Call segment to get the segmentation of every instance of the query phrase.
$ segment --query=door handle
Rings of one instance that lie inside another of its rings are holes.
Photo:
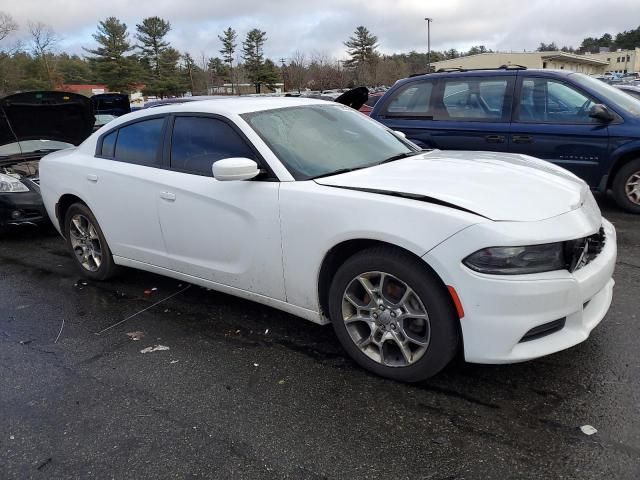
[[[489,136],[485,136],[485,138],[486,142],[491,143],[505,143],[505,137],[501,135],[487,135]]]
[[[533,143],[533,139],[531,136],[525,135],[513,135],[511,140],[515,143],[520,144],[528,144]]]
[[[92,182],[97,182],[98,180],[98,176],[94,174],[87,174],[87,180],[91,181]]]
[[[173,202],[174,200],[175,202],[176,197],[174,193],[164,191],[160,193],[160,197],[165,200]]]

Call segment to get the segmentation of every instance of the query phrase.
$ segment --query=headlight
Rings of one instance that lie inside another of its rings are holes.
[[[17,179],[9,175],[4,174],[0,174],[0,193],[28,192],[29,190],[24,184]]]
[[[539,245],[510,247],[491,247],[480,250],[472,254],[462,261],[466,266],[478,272],[489,274],[511,275],[537,273],[563,269],[567,268],[565,260],[563,243],[552,243]]]

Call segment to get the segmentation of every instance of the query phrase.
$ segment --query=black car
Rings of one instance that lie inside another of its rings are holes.
[[[52,152],[78,145],[92,133],[95,120],[91,100],[81,95],[65,92],[45,91],[14,94],[0,99],[0,229],[23,225],[38,225],[48,222],[48,217],[44,208],[40,194],[38,169],[40,158]]]

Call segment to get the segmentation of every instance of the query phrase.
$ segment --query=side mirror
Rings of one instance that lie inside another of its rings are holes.
[[[219,181],[227,181],[248,180],[257,176],[260,172],[257,163],[253,160],[246,158],[226,158],[214,162],[212,166],[212,170],[214,178]]]
[[[594,118],[603,122],[609,122],[614,121],[615,117],[604,104],[594,104],[589,111],[589,117]]]
[[[393,130],[393,133],[398,136],[402,138],[406,139],[406,134],[404,132],[396,130]]]

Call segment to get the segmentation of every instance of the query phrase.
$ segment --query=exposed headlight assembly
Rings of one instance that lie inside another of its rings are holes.
[[[482,249],[465,258],[463,262],[466,266],[477,272],[489,274],[512,275],[536,273],[567,269],[564,252],[564,243],[555,243],[527,246],[505,247],[491,247]]]
[[[7,193],[28,192],[29,190],[21,181],[12,176],[0,173],[0,193]]]

